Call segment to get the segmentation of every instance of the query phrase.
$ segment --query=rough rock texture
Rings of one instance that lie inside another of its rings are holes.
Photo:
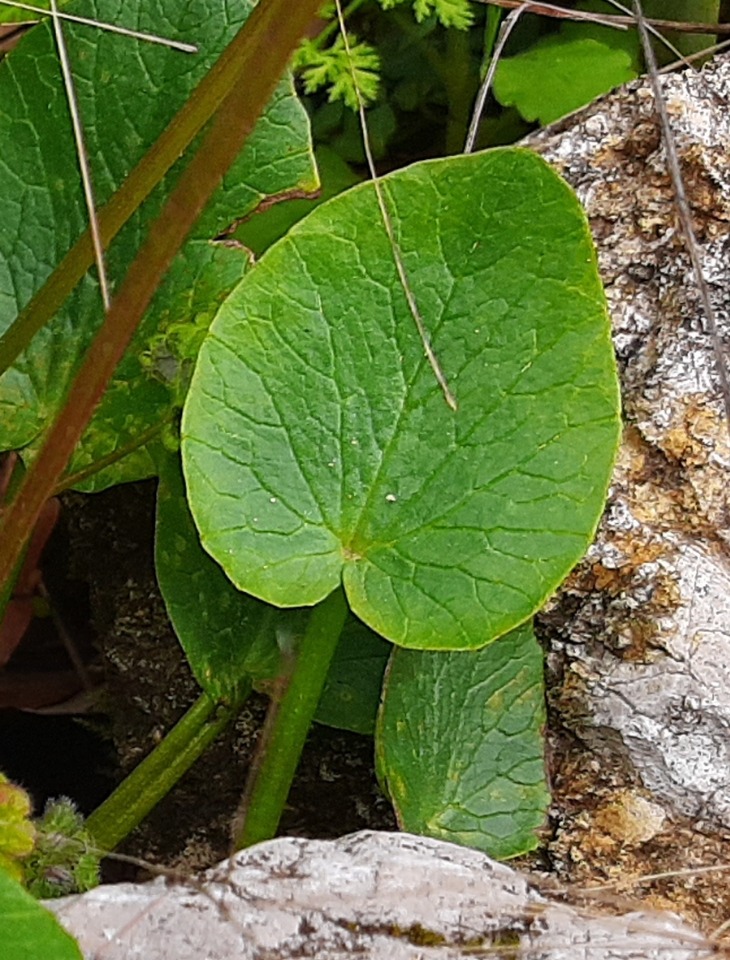
[[[730,449],[713,356],[677,216],[651,88],[642,80],[609,96],[529,141],[575,186],[591,221],[613,322],[627,428],[606,511],[594,547],[541,620],[552,647],[551,664],[559,681],[553,698],[563,722],[592,744],[637,771],[642,784],[669,814],[691,817],[708,829],[730,828]],[[707,279],[726,348],[730,338],[730,59],[719,58],[701,72],[665,76],[662,80]]]
[[[542,960],[645,960],[670,956],[674,960],[700,960],[713,954],[712,944],[670,914],[634,913],[616,916],[541,897],[528,878],[471,850],[415,836],[362,832],[333,842],[286,838],[262,844],[209,872],[197,887],[169,885],[162,879],[149,884],[123,884],[101,888],[50,904],[66,928],[79,939],[86,960],[232,960],[284,960],[307,957],[329,960],[358,957],[406,960],[469,957],[538,957]]]

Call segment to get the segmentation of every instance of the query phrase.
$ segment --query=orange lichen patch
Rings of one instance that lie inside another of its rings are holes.
[[[609,803],[603,805],[593,814],[593,826],[619,845],[634,845],[646,842],[662,831],[666,820],[666,814],[662,807],[652,802],[636,790],[623,789],[617,792]]]
[[[724,427],[724,423],[713,408],[708,405],[707,401],[696,397],[684,398],[685,408],[681,424],[673,427],[663,435],[660,442],[664,452],[687,465],[700,465],[705,464],[716,443],[720,427]]]
[[[567,887],[567,895],[585,896],[585,904],[604,908],[614,903],[622,908],[671,910],[710,934],[730,916],[730,872],[695,873],[691,871],[725,863],[730,865],[730,836],[710,837],[698,832],[691,821],[680,818],[661,820],[662,809],[646,799],[645,791],[636,783],[628,767],[614,757],[593,753],[585,744],[567,734],[561,735],[551,754],[551,780],[553,796],[554,836],[548,847],[556,880]],[[539,867],[540,862],[526,856],[518,865],[525,868]],[[664,879],[641,882],[641,876],[670,873]],[[610,890],[601,889],[607,882],[613,885]]]

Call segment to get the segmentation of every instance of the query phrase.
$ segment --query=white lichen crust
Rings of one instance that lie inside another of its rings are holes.
[[[730,447],[715,360],[679,222],[653,95],[648,81],[638,81],[533,137],[529,142],[565,176],[583,201],[595,239],[611,315],[627,428],[605,515],[594,546],[542,620],[552,643],[554,667],[565,656],[560,704],[567,724],[594,743],[623,753],[655,798],[670,811],[695,818],[708,827],[730,827]],[[700,73],[688,71],[661,78],[703,265],[727,357],[730,351],[730,59],[718,58]]]
[[[639,912],[616,915],[547,898],[538,892],[529,878],[472,850],[405,834],[363,832],[331,842],[284,837],[249,849],[205,875],[197,888],[158,881],[148,884],[118,884],[50,904],[65,927],[79,939],[85,959],[128,960],[143,957],[147,960],[289,960],[306,957],[328,960],[369,957],[373,960],[452,960],[469,957],[510,958],[518,957],[556,960],[707,960],[715,951],[702,936],[670,914]]]

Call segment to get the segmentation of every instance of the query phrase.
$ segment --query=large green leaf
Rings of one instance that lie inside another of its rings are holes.
[[[245,251],[212,240],[269,196],[293,189],[310,189],[316,184],[306,116],[288,80],[283,81],[245,148],[207,208],[156,297],[83,442],[72,472],[134,440],[148,425],[163,420],[180,397],[176,363],[158,364],[167,331],[193,324],[203,327],[249,265]],[[121,6],[113,0],[81,0],[68,6],[68,11],[199,44],[200,53],[190,55],[78,25],[64,26],[84,123],[98,204],[107,200],[177,111],[245,19],[252,5],[250,0],[134,0]],[[0,331],[5,329],[85,228],[86,218],[66,101],[49,26],[36,27],[0,66]],[[77,288],[59,315],[35,337],[29,349],[0,380],[0,449],[27,447],[31,456],[41,430],[56,413],[81,356],[101,322],[102,312],[96,279],[90,274]],[[116,238],[107,256],[111,281],[121,278],[177,174],[175,169]],[[142,449],[120,470],[109,472],[96,486],[155,472],[150,455]]]
[[[202,549],[187,503],[178,455],[169,454],[158,462],[160,479],[158,490],[155,547],[155,562],[158,581],[171,621],[195,676],[203,689],[214,699],[225,697],[236,698],[240,683],[253,678],[258,680],[274,678],[279,668],[279,647],[276,633],[282,629],[287,614],[292,617],[292,611],[282,611],[237,590],[218,565]]]
[[[618,391],[605,304],[586,220],[570,188],[537,156],[521,148],[416,164],[383,180],[412,290],[458,403],[458,413],[448,407],[426,359],[403,293],[371,183],[359,186],[318,208],[267,253],[223,305],[201,350],[183,417],[183,459],[192,511],[204,545],[239,588],[281,606],[316,604],[343,582],[353,612],[379,634],[405,647],[476,648],[525,620],[539,607],[584,552],[600,515],[619,434]]]
[[[35,960],[40,957],[55,960],[82,960],[81,952],[72,937],[64,931],[56,918],[5,872],[0,869],[0,929],[2,933],[2,960]]]
[[[275,677],[280,668],[281,648],[290,648],[303,631],[309,611],[281,610],[237,590],[216,562],[202,548],[188,507],[178,455],[168,453],[158,459],[159,482],[157,500],[155,560],[158,581],[170,619],[198,683],[213,699],[236,698],[241,685],[251,682],[260,686]],[[391,647],[354,617],[350,616],[341,636],[315,717],[319,723],[363,733],[373,733],[383,675]]]
[[[401,829],[477,848],[499,858],[518,855],[537,846],[536,830],[543,826],[550,797],[545,781],[542,734],[545,717],[542,678],[542,652],[527,623],[479,651],[451,652],[395,650],[388,668],[376,736],[376,752],[379,776],[393,803]]]

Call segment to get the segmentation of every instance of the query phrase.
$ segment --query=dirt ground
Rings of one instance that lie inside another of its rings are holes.
[[[97,662],[101,681],[95,713],[78,719],[42,717],[52,742],[74,738],[67,731],[81,731],[82,767],[70,762],[65,792],[73,794],[72,773],[82,796],[92,787],[82,806],[91,806],[143,757],[196,698],[198,692],[166,616],[153,574],[154,482],[119,487],[99,495],[65,495],[62,534],[67,566],[66,581],[84,612],[99,652]],[[573,897],[585,888],[602,888],[586,895],[589,903],[672,909],[711,935],[730,918],[730,884],[727,874],[703,869],[730,862],[730,836],[700,835],[686,819],[667,819],[627,769],[620,769],[564,728],[559,714],[563,677],[548,672],[550,722],[547,739],[547,767],[554,799],[539,849],[514,864],[538,874],[547,882],[570,886]],[[121,851],[157,864],[193,870],[219,860],[229,853],[229,830],[266,707],[265,698],[254,696],[233,726],[193,768],[125,844]],[[396,829],[393,813],[376,782],[370,739],[317,726],[311,734],[281,827],[281,834],[330,838],[365,828]],[[135,869],[109,865],[108,879],[138,877]],[[663,879],[639,882],[639,876],[672,873]]]

